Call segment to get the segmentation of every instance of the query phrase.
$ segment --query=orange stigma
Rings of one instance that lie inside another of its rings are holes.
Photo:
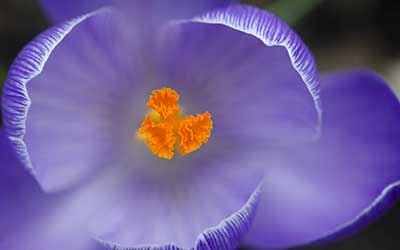
[[[173,158],[176,150],[183,156],[187,155],[197,150],[209,140],[213,126],[211,113],[207,112],[195,115],[186,116],[182,114],[179,104],[180,94],[172,88],[164,87],[160,89],[153,90],[148,100],[147,105],[151,110],[145,117],[137,131],[137,135],[147,146],[152,153],[157,156],[169,160]]]

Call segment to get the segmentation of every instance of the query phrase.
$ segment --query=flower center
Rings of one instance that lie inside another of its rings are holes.
[[[179,104],[180,95],[173,88],[164,87],[159,89],[153,90],[146,105],[151,109],[145,117],[137,131],[137,135],[147,146],[152,153],[158,157],[171,160],[174,156],[176,148],[180,154],[184,156],[189,154],[199,149],[202,145],[206,143],[210,137],[213,126],[212,118],[210,112],[205,112],[200,114],[185,116],[181,111]]]

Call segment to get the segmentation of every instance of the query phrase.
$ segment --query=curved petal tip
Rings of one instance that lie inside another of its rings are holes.
[[[317,121],[318,121],[316,129],[318,133],[322,120],[322,106],[320,96],[320,80],[313,56],[301,39],[285,22],[275,15],[271,13],[251,6],[234,4],[227,7],[214,10],[194,18],[192,21],[202,23],[219,24],[224,25],[238,31],[244,32],[257,38],[263,42],[266,46],[283,46],[287,51],[291,59],[292,65],[302,78],[308,90],[314,101],[316,111],[318,116]]]

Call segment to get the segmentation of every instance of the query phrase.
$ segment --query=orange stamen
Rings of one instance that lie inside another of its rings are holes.
[[[145,143],[153,154],[161,158],[168,159],[173,159],[175,148],[177,147],[180,154],[184,156],[189,154],[197,150],[209,140],[213,126],[211,113],[207,112],[196,115],[191,115],[186,117],[182,114],[178,103],[180,96],[174,89],[165,87],[153,91],[146,105],[153,111],[146,115],[137,132],[138,137]]]
[[[180,97],[178,93],[174,90],[170,88],[165,87],[163,88],[152,91],[152,93],[147,103],[147,106],[151,109],[152,109],[156,112],[162,117],[160,118],[166,119],[170,116],[175,115],[179,112],[180,109],[178,103]]]
[[[191,115],[180,122],[178,130],[178,134],[180,138],[179,151],[182,155],[186,155],[194,151],[198,150],[201,146],[207,142],[211,134],[212,126],[212,121],[210,112],[206,112],[195,116]]]

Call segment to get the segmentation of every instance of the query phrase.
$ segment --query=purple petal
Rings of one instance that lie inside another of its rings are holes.
[[[267,169],[264,190],[254,227],[247,240],[249,244],[265,247],[280,248],[309,243],[322,238],[333,239],[356,231],[378,216],[393,204],[400,175],[399,165],[400,161],[400,128],[400,106],[397,98],[381,78],[368,71],[355,71],[324,76],[323,81],[322,97],[324,101],[325,116],[320,141],[314,144],[305,145],[295,148],[282,150],[281,155],[275,155],[275,164]]]
[[[104,249],[90,238],[87,232],[80,222],[82,219],[81,214],[77,212],[77,201],[70,195],[48,196],[43,193],[35,181],[29,173],[25,171],[15,156],[12,148],[8,140],[1,131],[0,139],[0,229],[3,233],[0,236],[0,249],[24,250],[28,249],[60,249],[60,246],[68,246],[68,249],[85,250],[97,250]],[[75,204],[70,202],[75,200]]]
[[[175,0],[163,1],[165,0],[147,0],[145,1],[139,0],[71,0],[65,1],[41,0],[42,6],[53,21],[62,21],[94,10],[102,6],[113,4],[119,4],[125,7],[131,16],[140,16],[143,18],[142,14],[145,13],[157,18],[171,16],[180,17],[187,17],[194,14],[223,4],[227,4],[231,2],[235,2],[235,0],[207,0],[197,1]]]
[[[50,17],[50,18],[56,22],[62,21],[90,12],[99,8],[103,6],[111,4],[114,0],[70,0],[66,1],[44,0],[40,0],[43,7],[46,12]]]
[[[11,67],[5,83],[2,103],[3,107],[5,132],[12,141],[26,167],[31,171],[45,191],[54,191],[69,187],[83,179],[111,158],[113,153],[106,142],[114,140],[110,130],[109,120],[116,121],[117,117],[110,117],[118,107],[112,106],[120,97],[116,92],[115,83],[122,85],[131,80],[127,71],[134,72],[135,66],[124,54],[133,55],[126,45],[125,33],[120,32],[121,25],[111,10],[102,10],[64,22],[44,32],[26,46],[16,59]],[[119,43],[118,47],[114,48],[113,43]],[[105,160],[102,156],[107,156]]]
[[[195,247],[203,249],[208,246],[212,249],[233,249],[232,246],[238,245],[239,241],[248,230],[258,199],[258,190],[254,192],[260,179],[260,175],[254,159],[255,155],[243,153],[239,147],[235,149],[228,146],[233,144],[225,140],[222,145],[213,141],[211,146],[191,156],[170,161],[163,161],[151,156],[146,159],[142,156],[133,157],[125,163],[121,161],[104,174],[104,178],[97,181],[89,189],[92,197],[102,197],[102,201],[97,201],[96,205],[99,209],[91,226],[94,236],[108,246],[129,247],[163,247],[172,246],[181,247],[185,249]],[[146,155],[146,150],[140,154]]]
[[[138,249],[171,250],[188,249],[205,250],[216,250],[223,249],[232,250],[238,247],[243,237],[248,231],[250,229],[253,216],[257,207],[259,196],[261,192],[261,187],[258,187],[254,192],[249,199],[243,206],[243,207],[226,218],[216,225],[205,230],[199,235],[198,235],[196,240],[186,247],[182,247],[182,242],[178,241],[173,243],[156,243],[167,234],[171,235],[167,230],[176,231],[179,224],[179,220],[175,223],[166,225],[161,221],[153,222],[155,227],[162,227],[166,226],[164,229],[158,230],[159,235],[154,235],[157,239],[152,243],[148,244],[136,245],[132,243],[135,247],[128,247],[115,242],[105,240],[100,237],[98,239],[103,245],[111,249]],[[194,227],[188,224],[185,229],[183,228],[178,230],[189,230]],[[148,228],[144,224],[142,227],[137,229],[137,231]],[[194,222],[192,217],[181,218]],[[149,232],[143,232],[143,240],[148,237],[144,236]],[[151,223],[145,219],[142,221],[146,224]],[[151,220],[158,217],[146,217],[146,218]],[[165,220],[165,218],[159,218],[157,219]],[[175,211],[176,214],[182,211]],[[184,234],[187,233],[183,231],[180,233]],[[138,217],[134,220],[137,221]],[[165,209],[168,206],[164,206]],[[151,215],[156,216],[156,214]]]
[[[389,210],[399,200],[400,194],[400,180],[391,184],[384,189],[375,199],[371,204],[362,211],[352,220],[342,225],[333,232],[321,238],[310,243],[310,245],[316,245],[323,244],[329,241],[338,240],[356,233],[377,219],[383,214]]]
[[[184,106],[191,110],[209,110],[215,118],[215,133],[234,136],[238,135],[270,141],[292,143],[298,139],[311,138],[318,130],[321,111],[319,96],[319,80],[313,57],[301,40],[286,24],[273,14],[247,6],[235,5],[210,12],[188,21],[174,22],[165,28],[160,47],[161,62],[168,84],[180,90],[186,98]]]
[[[153,22],[158,23],[156,20],[161,21],[165,21],[169,19],[188,18],[213,8],[224,6],[228,5],[232,3],[238,2],[238,0],[206,0],[198,1],[176,0],[171,0],[167,1],[161,0],[134,1],[126,0],[114,0],[117,6],[120,6],[127,11],[128,15],[132,17],[136,20],[142,21],[147,26]],[[136,16],[132,15],[132,11]],[[151,16],[151,19],[147,18]]]
[[[259,197],[261,193],[261,187],[259,187],[252,195],[245,205],[239,210],[216,226],[208,229],[199,236],[196,242],[195,250],[224,249],[237,249],[242,240],[243,236],[248,232],[251,226],[252,218],[256,211],[259,200]]]

